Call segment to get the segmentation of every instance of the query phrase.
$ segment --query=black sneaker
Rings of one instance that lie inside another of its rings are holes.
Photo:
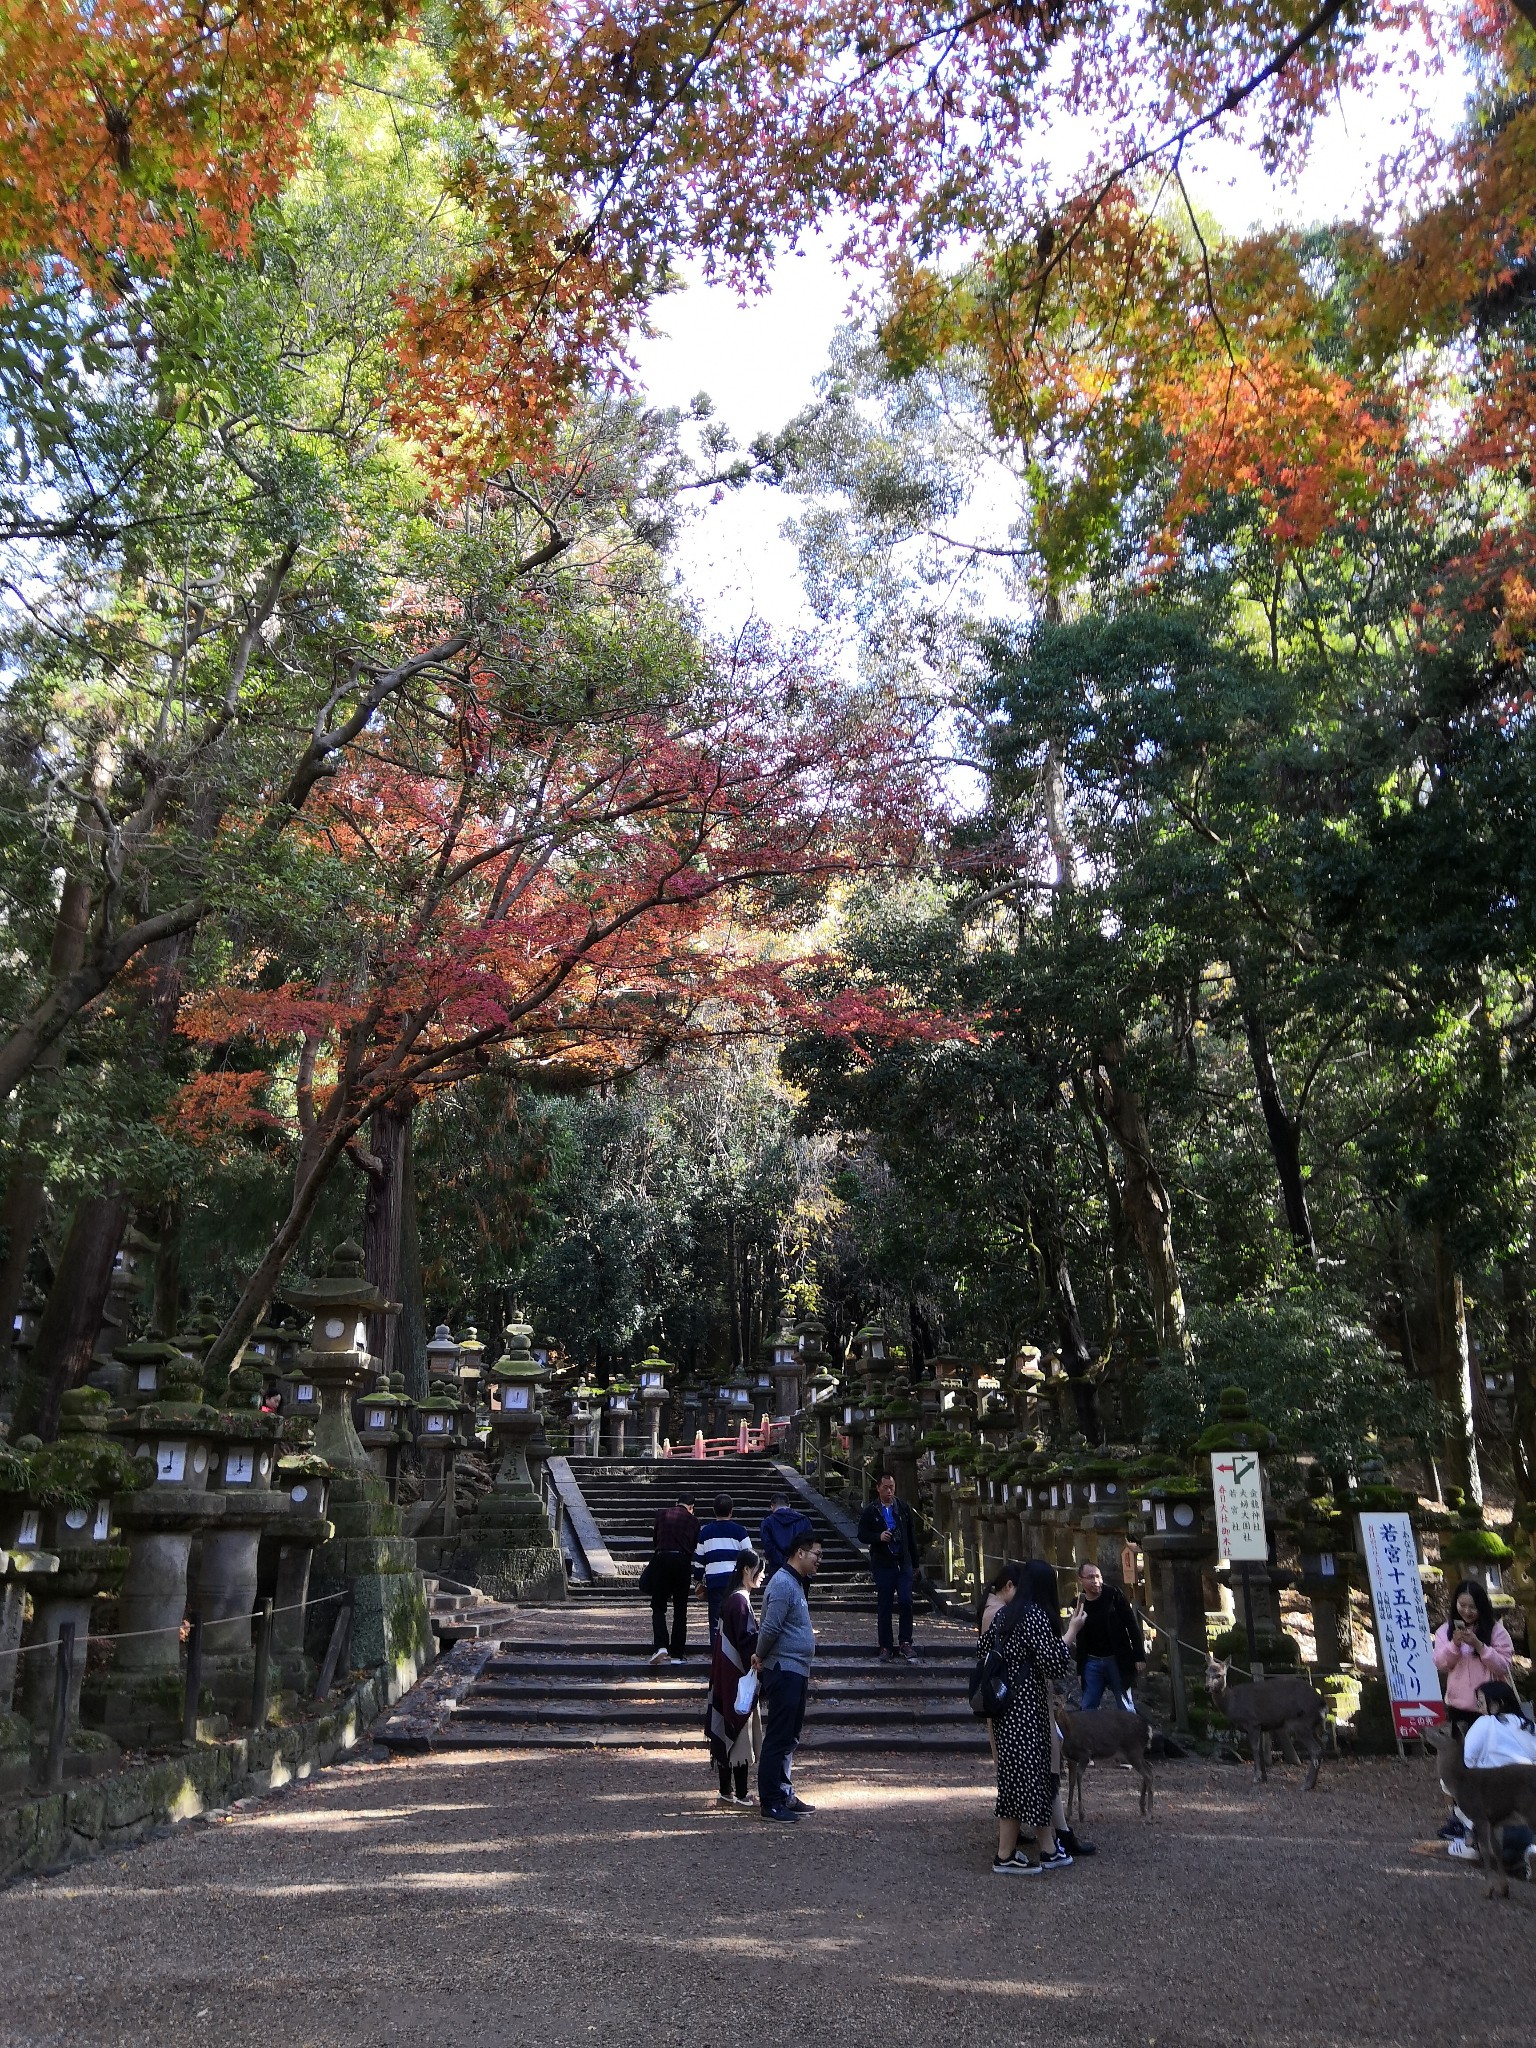
[[[816,1810],[813,1806],[800,1799],[797,1795],[793,1795],[784,1811],[796,1816],[813,1814]]]
[[[1040,1857],[1040,1868],[1050,1870],[1071,1867],[1074,1859],[1058,1841],[1050,1852]]]
[[[792,1808],[784,1808],[778,1809],[760,1808],[761,1818],[767,1821],[792,1824],[800,1821],[801,1813]]]
[[[1072,1829],[1057,1830],[1056,1840],[1059,1846],[1065,1850],[1072,1858],[1087,1858],[1096,1854],[1096,1845],[1084,1842],[1076,1836]]]
[[[1027,1875],[1041,1875],[1042,1865],[1039,1860],[1031,1859],[1021,1853],[1017,1853],[1007,1858],[994,1858],[991,1868],[994,1875],[1010,1874]]]
[[[1461,1821],[1453,1817],[1438,1830],[1438,1838],[1449,1841],[1465,1838],[1468,1831]]]

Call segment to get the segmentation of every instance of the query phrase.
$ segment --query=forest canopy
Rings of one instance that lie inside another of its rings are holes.
[[[0,1330],[36,1311],[36,1341],[0,1360],[6,1412],[46,1436],[89,1366],[126,1234],[156,1245],[140,1321],[171,1335],[201,1293],[219,1304],[210,1382],[325,1242],[357,1230],[371,1279],[406,1311],[373,1332],[386,1368],[418,1376],[431,1323],[531,1316],[594,1371],[619,1372],[653,1343],[697,1373],[752,1366],[783,1320],[815,1310],[840,1342],[878,1311],[911,1361],[1051,1355],[1085,1437],[1191,1442],[1235,1378],[1282,1441],[1338,1470],[1409,1456],[1480,1499],[1484,1465],[1532,1497],[1533,944],[1531,431],[1536,417],[1536,7],[1264,0],[1142,6],[642,0],[229,0],[225,6],[0,4],[0,916]],[[808,408],[741,449],[710,412],[649,405],[628,353],[686,264],[752,291],[812,232],[836,235],[861,299]],[[1408,114],[1373,201],[1350,216],[1227,232],[1196,200],[1198,150],[1222,139],[1282,182],[1339,95],[1399,95]],[[673,573],[678,530],[749,480],[779,492],[822,633],[714,630]],[[1455,119],[1417,82],[1461,79]]]

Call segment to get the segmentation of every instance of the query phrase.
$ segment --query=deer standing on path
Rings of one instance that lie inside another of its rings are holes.
[[[1314,1790],[1324,1753],[1324,1704],[1305,1676],[1293,1675],[1266,1679],[1228,1690],[1229,1660],[1219,1660],[1208,1652],[1206,1686],[1213,1705],[1231,1724],[1247,1734],[1253,1759],[1253,1783],[1268,1777],[1263,1738],[1267,1733],[1285,1741],[1304,1742],[1312,1756],[1303,1789]]]
[[[1473,1825],[1474,1838],[1488,1883],[1486,1897],[1509,1897],[1509,1878],[1494,1831],[1513,1821],[1536,1830],[1536,1765],[1514,1764],[1472,1769],[1464,1763],[1462,1741],[1443,1728],[1424,1731],[1423,1741],[1437,1754],[1441,1787]]]
[[[1074,1791],[1079,1822],[1083,1819],[1082,1779],[1086,1766],[1099,1761],[1122,1762],[1141,1776],[1140,1809],[1144,1821],[1151,1823],[1154,1789],[1148,1753],[1151,1726],[1140,1713],[1119,1708],[1101,1707],[1091,1711],[1058,1710],[1056,1716],[1062,1739],[1062,1755],[1069,1773],[1064,1813],[1070,1824]]]

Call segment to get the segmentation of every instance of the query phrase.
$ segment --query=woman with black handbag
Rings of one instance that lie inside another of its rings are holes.
[[[993,1733],[998,1783],[997,1803],[998,1841],[993,1874],[1038,1874],[1047,1868],[1070,1863],[1072,1857],[1058,1850],[1051,1821],[1058,1786],[1050,1767],[1051,1756],[1049,1684],[1071,1670],[1073,1645],[1084,1621],[1075,1613],[1063,1638],[1054,1570],[1040,1559],[1008,1567],[1007,1589],[999,1589],[1002,1600],[981,1640],[979,1669],[985,1691],[996,1694],[1001,1662],[1001,1712],[988,1716]],[[1020,1846],[1021,1830],[1034,1836],[1034,1852]]]

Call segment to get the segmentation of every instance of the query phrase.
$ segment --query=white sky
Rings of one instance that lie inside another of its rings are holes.
[[[845,317],[858,279],[840,270],[825,240],[780,258],[766,294],[743,305],[728,287],[697,284],[660,304],[654,317],[657,334],[636,347],[639,381],[655,404],[684,406],[702,390],[742,447],[763,430],[775,431],[811,400],[835,330]],[[1185,179],[1193,200],[1233,230],[1283,222],[1305,224],[1357,214],[1372,193],[1378,164],[1400,136],[1411,106],[1401,76],[1384,91],[1343,101],[1320,126],[1301,177],[1285,184],[1266,175],[1253,154],[1237,144],[1210,144]],[[813,624],[803,599],[794,548],[779,532],[794,502],[767,486],[751,485],[695,512],[678,546],[675,563],[710,627],[726,635],[754,615],[787,632]],[[1439,126],[1453,126],[1464,100],[1465,80],[1448,75],[1419,81]]]

